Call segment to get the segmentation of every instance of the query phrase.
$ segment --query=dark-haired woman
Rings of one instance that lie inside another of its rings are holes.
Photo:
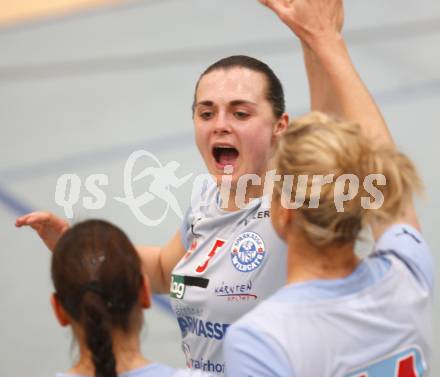
[[[214,181],[203,189],[186,214],[182,227],[165,247],[142,247],[138,248],[154,292],[162,293],[169,292],[182,334],[182,347],[190,367],[221,374],[225,372],[221,343],[229,326],[284,284],[286,277],[286,247],[270,224],[270,198],[264,194],[264,183],[269,168],[268,164],[278,140],[288,125],[288,116],[285,110],[283,90],[279,80],[267,65],[253,58],[242,56],[234,56],[217,61],[203,73],[197,83],[193,105],[196,144]],[[363,85],[358,83],[346,83],[339,73],[328,72],[327,66],[346,66],[346,52],[338,47],[341,41],[325,38],[342,28],[342,12],[338,8],[334,14],[324,7],[325,11],[317,21],[315,15],[299,13],[292,23],[286,17],[285,22],[302,40],[312,96],[312,107],[327,111],[339,111],[350,98],[333,88],[334,84]],[[69,226],[65,221],[47,213],[33,213],[18,219],[17,226],[29,225],[35,229],[49,248],[53,250],[58,238]],[[239,205],[239,182],[247,173],[251,181],[242,201],[248,206]],[[229,198],[220,192],[219,186],[224,175],[229,176],[231,188]],[[333,51],[322,62],[318,55],[323,44]],[[307,29],[306,39],[297,29]],[[315,3],[321,0],[310,0]]]
[[[252,58],[241,56],[236,56],[221,60],[208,69],[199,80],[194,101],[194,119],[197,144],[209,171],[216,179],[210,181],[187,213],[181,228],[164,248],[139,247],[139,252],[155,293],[170,293],[172,303],[182,335],[182,346],[188,366],[194,369],[223,374],[225,369],[221,346],[229,325],[255,306],[258,302],[276,291],[285,281],[285,246],[270,225],[269,199],[262,197],[262,186],[249,186],[246,198],[255,198],[244,208],[240,209],[235,202],[234,189],[240,176],[251,172],[263,179],[277,139],[287,125],[288,117],[284,110],[284,99],[280,82],[266,65]],[[37,230],[50,249],[56,251],[57,238],[69,227],[64,221],[49,213],[32,213],[17,220],[17,225],[29,225]],[[218,186],[226,166],[233,169],[229,203],[221,202]]]
[[[107,222],[99,220],[88,220],[74,226],[65,232],[57,244],[52,257],[52,276],[55,292],[52,297],[52,305],[59,323],[63,326],[70,325],[79,346],[79,361],[66,373],[57,375],[57,377],[83,376],[110,377],[122,376],[127,377],[139,377],[196,376],[188,371],[178,371],[172,368],[151,362],[141,354],[140,333],[143,322],[142,310],[150,307],[151,294],[148,279],[141,273],[141,261],[134,247],[125,234],[118,228]]]
[[[221,345],[228,327],[260,301],[274,292],[285,282],[286,257],[284,244],[274,231],[270,223],[269,200],[262,198],[263,186],[250,186],[247,191],[246,198],[254,198],[246,208],[239,209],[235,201],[235,187],[240,176],[250,172],[264,179],[268,163],[277,139],[287,125],[288,117],[284,110],[284,99],[280,82],[265,64],[248,57],[237,56],[224,59],[210,67],[198,82],[194,103],[194,120],[197,145],[210,173],[214,176],[187,213],[181,228],[166,246],[161,248],[139,247],[139,252],[155,293],[170,293],[172,303],[182,335],[182,347],[189,367],[219,374],[224,374],[224,364]],[[37,230],[50,249],[54,250],[57,239],[69,226],[62,220],[49,213],[33,213],[18,219],[17,225],[29,225]],[[230,202],[221,202],[218,185],[226,167],[233,168]]]

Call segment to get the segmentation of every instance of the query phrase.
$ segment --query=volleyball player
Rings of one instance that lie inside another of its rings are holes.
[[[276,183],[272,206],[272,222],[277,232],[287,243],[287,285],[230,327],[224,346],[228,376],[250,376],[395,377],[428,375],[431,350],[431,320],[433,285],[433,263],[431,253],[423,238],[413,204],[413,193],[420,189],[421,184],[413,164],[396,150],[383,117],[351,64],[342,39],[337,31],[323,35],[312,31],[320,28],[323,14],[342,14],[342,1],[296,0],[290,3],[275,1],[263,1],[292,27],[304,43],[312,44],[317,37],[321,47],[314,49],[315,63],[325,65],[328,78],[338,76],[340,80],[331,80],[331,90],[338,94],[335,104],[345,118],[358,120],[362,126],[352,122],[340,122],[317,112],[294,121],[282,137],[274,161],[274,166],[283,178]],[[354,244],[364,226],[371,226],[376,242],[373,253],[365,259],[359,259],[354,252]],[[340,207],[347,178],[345,174],[355,175],[350,184],[359,180],[360,193]],[[294,184],[291,191],[282,189],[288,175],[310,177],[305,188]],[[365,187],[370,179],[382,193],[384,202],[375,208],[370,192]],[[320,175],[324,179],[317,206],[309,204],[317,199],[312,193],[313,175]],[[287,206],[305,191],[305,203],[297,209]],[[309,19],[308,28],[299,27],[301,16]],[[371,174],[381,174],[385,181],[375,181]],[[328,56],[338,55],[342,58],[332,64]]]
[[[52,257],[52,277],[55,289],[52,299],[53,309],[61,326],[71,326],[75,339],[79,346],[79,359],[67,373],[59,373],[56,377],[83,376],[110,377],[168,377],[202,376],[201,372],[179,371],[161,364],[153,363],[141,354],[140,335],[143,322],[142,310],[150,307],[151,295],[148,279],[141,271],[141,261],[134,247],[124,233],[112,224],[99,220],[88,220],[74,226],[65,232],[55,247]]]
[[[275,158],[278,175],[308,176],[307,194],[303,205],[296,210],[282,207],[298,198],[299,186],[294,185],[291,193],[283,189],[284,180],[277,182],[272,208],[272,222],[279,235],[286,241],[288,248],[288,264],[287,285],[243,317],[229,329],[224,346],[225,351],[226,375],[237,377],[245,376],[400,377],[419,377],[428,375],[431,352],[433,281],[433,263],[430,251],[422,235],[412,204],[412,193],[421,186],[414,165],[393,147],[366,138],[356,124],[335,121],[319,113],[313,113],[293,122],[283,137]],[[363,261],[355,255],[354,245],[362,228],[369,225],[373,227],[376,243],[373,253]],[[370,174],[382,174],[386,179],[379,188],[384,198],[381,208],[368,209],[371,193],[362,188]],[[343,203],[343,212],[338,212],[337,205],[343,190],[338,191],[337,178],[342,177],[342,190],[347,182],[347,174],[355,175],[359,181],[360,192],[352,199]],[[311,192],[313,174],[324,176],[332,175],[333,181],[322,186],[318,208],[309,208],[308,204],[314,199]]]

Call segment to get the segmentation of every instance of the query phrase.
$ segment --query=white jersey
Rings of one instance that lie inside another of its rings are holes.
[[[263,198],[253,200],[247,208],[232,212],[227,212],[219,207],[219,191],[214,183],[205,188],[197,201],[189,210],[181,230],[183,242],[188,252],[173,269],[170,293],[172,306],[175,312],[182,335],[182,346],[189,367],[219,374],[224,374],[224,363],[222,344],[227,328],[238,319],[285,284],[286,278],[286,245],[277,235],[273,229],[270,220],[269,201]]]
[[[376,245],[376,251],[359,265],[353,274],[344,279],[328,280],[318,280],[286,286],[230,328],[224,346],[227,366],[226,375],[237,377],[248,376],[335,377],[424,377],[429,376],[429,362],[431,358],[433,269],[432,256],[420,233],[409,225],[395,225],[387,230]]]

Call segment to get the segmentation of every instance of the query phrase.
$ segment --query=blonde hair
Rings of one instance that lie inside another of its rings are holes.
[[[301,175],[308,175],[304,206],[298,207],[295,223],[313,244],[322,245],[346,243],[355,241],[364,225],[378,221],[388,221],[400,215],[416,190],[421,193],[422,185],[415,167],[409,159],[392,146],[377,145],[377,141],[373,143],[362,134],[360,126],[355,123],[338,121],[321,113],[313,112],[291,122],[287,130],[280,140],[274,158],[276,168],[282,179],[274,184],[276,199],[280,200],[286,175],[293,175],[296,179]],[[359,192],[352,200],[345,202],[343,213],[335,209],[335,179],[345,174],[355,174],[360,181]],[[370,196],[361,184],[369,174],[383,174],[386,179],[386,185],[380,187],[384,200],[383,205],[378,209],[365,209],[361,202],[361,196]],[[310,208],[306,205],[311,199],[312,175],[321,175],[334,174],[334,181],[322,186],[318,208]],[[296,199],[298,187],[294,184],[288,195],[291,201]]]

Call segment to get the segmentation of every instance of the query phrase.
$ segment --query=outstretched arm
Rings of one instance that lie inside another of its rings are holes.
[[[301,43],[309,86],[310,98],[310,107],[312,111],[319,111],[336,117],[340,117],[342,112],[336,99],[332,92],[329,78],[318,58],[310,48],[310,47],[303,42]]]
[[[308,75],[312,106],[312,110],[322,111],[342,118],[351,120],[360,124],[365,134],[373,140],[379,140],[380,142],[393,144],[392,138],[382,114],[370,93],[361,79],[352,62],[344,39],[338,34],[317,40],[313,45],[306,45],[303,49]],[[318,78],[326,90],[320,91]]]
[[[342,0],[260,0],[261,3],[272,9],[289,28],[298,36],[302,43],[305,63],[309,82],[312,110],[320,111],[331,114],[360,123],[365,133],[375,139],[379,137],[380,141],[393,143],[387,126],[377,105],[356,70],[352,62],[346,45],[341,33],[344,19],[343,5]]]
[[[382,114],[354,66],[341,33],[344,16],[342,0],[258,0],[264,5],[273,10],[279,17],[301,40],[309,83],[312,110],[317,110],[359,123],[365,135],[375,142],[394,145],[392,138]],[[399,219],[395,219],[394,222],[404,222],[420,229],[412,200]],[[373,230],[377,238],[382,232],[383,226],[378,226]]]
[[[168,293],[170,285],[171,271],[185,253],[185,249],[180,235],[180,231],[177,231],[173,238],[164,247],[138,246],[136,248],[141,258],[143,270],[149,277],[152,285],[152,289],[154,293]],[[28,226],[35,230],[48,249],[53,252],[56,244],[68,228],[69,230],[69,224],[63,219],[49,212],[33,212],[20,217],[16,221],[16,227],[23,227]]]
[[[52,213],[48,212],[36,211],[24,215],[16,219],[15,226],[18,228],[28,226],[35,230],[50,251],[54,250],[56,244],[64,233],[70,226],[68,222]]]

